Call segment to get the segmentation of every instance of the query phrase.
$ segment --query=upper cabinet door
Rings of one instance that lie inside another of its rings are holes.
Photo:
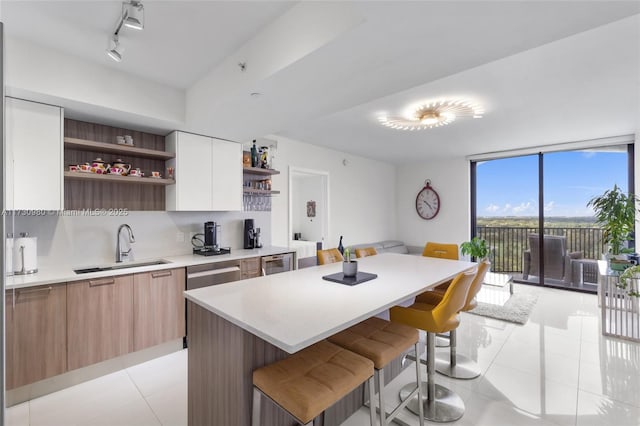
[[[63,109],[59,107],[7,97],[6,102],[6,156],[5,161],[6,179],[5,205],[7,210],[29,210],[33,209],[56,210],[63,210]]]
[[[238,143],[212,138],[213,154],[211,163],[213,168],[212,201],[212,209],[215,211],[238,211],[242,210],[243,181],[242,166],[242,145]]]
[[[168,211],[240,211],[242,207],[242,144],[217,139],[209,137],[176,131],[166,137],[166,150],[176,154],[176,158],[167,161],[167,167],[175,167],[175,174],[176,184],[167,186],[166,191],[166,205]]]
[[[174,132],[166,138],[166,150],[176,153],[175,164],[175,174],[176,184],[167,187],[167,196],[166,200],[167,210],[184,211],[211,211],[212,176],[212,167],[211,163],[212,149],[211,138],[182,132]],[[172,161],[166,163],[171,166]]]

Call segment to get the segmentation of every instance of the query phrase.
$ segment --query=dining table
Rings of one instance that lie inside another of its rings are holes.
[[[376,278],[352,286],[327,280],[322,277],[342,273],[342,262],[312,267],[186,291],[187,310],[188,360],[188,425],[250,426],[251,422],[252,386],[252,373],[255,369],[284,358],[370,317],[383,314],[391,307],[411,300],[417,295],[450,280],[460,273],[475,267],[476,263],[394,253],[385,253],[358,259],[358,271],[375,274]],[[338,425],[363,405],[363,390],[357,389],[325,413],[325,425]],[[271,402],[263,405],[261,426],[295,425],[295,420]],[[395,371],[385,372],[387,382],[399,373],[401,368],[397,362]]]

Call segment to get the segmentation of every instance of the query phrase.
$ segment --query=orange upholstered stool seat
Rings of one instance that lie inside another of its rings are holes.
[[[344,261],[343,255],[341,253],[337,248],[331,248],[333,249],[317,250],[317,254],[318,264],[321,265],[333,263],[340,262]]]
[[[389,424],[404,407],[409,403],[409,399],[399,405],[388,417],[386,414],[383,394],[382,390],[384,386],[383,368],[413,346],[417,354],[419,337],[417,329],[401,324],[392,322],[376,317],[372,317],[328,338],[329,341],[369,359],[373,361],[377,378],[380,414],[380,422],[382,426]],[[416,382],[420,383],[419,363],[416,363]],[[375,402],[373,397],[370,401],[370,411],[375,414]],[[417,385],[414,393],[421,398],[421,388]],[[423,426],[422,413],[420,413],[420,425]]]
[[[377,250],[373,247],[368,247],[364,248],[357,248],[355,249],[356,257],[359,258],[377,255]]]
[[[414,413],[423,412],[425,417],[429,420],[437,422],[449,422],[458,420],[464,414],[464,403],[460,397],[452,391],[440,385],[436,385],[434,380],[435,370],[435,334],[454,330],[459,324],[459,313],[465,305],[468,292],[476,272],[459,273],[453,280],[439,303],[434,305],[417,301],[409,307],[394,306],[390,310],[391,321],[397,322],[427,331],[427,380],[426,384],[427,392],[427,398],[424,402],[420,399],[408,397],[414,384],[408,385],[401,389],[400,396],[401,400],[412,399],[407,407]]]
[[[450,352],[448,357],[443,357],[444,354],[438,354],[435,365],[436,371],[450,377],[460,379],[472,379],[480,376],[481,371],[476,362],[469,358],[462,355],[457,354],[457,329],[452,329],[449,335],[449,344]],[[474,309],[477,305],[476,297],[481,289],[487,272],[491,265],[490,261],[486,260],[478,264],[477,271],[469,289],[465,304],[461,310],[464,312]],[[442,290],[439,286],[434,291],[422,293],[416,297],[415,302],[433,305],[438,305],[443,299],[449,284],[446,284]]]
[[[260,392],[268,397],[293,416],[302,424],[309,424],[328,408],[369,379],[370,395],[373,395],[373,383],[374,365],[372,361],[366,358],[325,340],[317,343],[275,363],[256,369],[253,373],[254,394],[253,401],[252,426],[258,426],[260,421]],[[372,415],[371,422],[372,426],[375,420]]]

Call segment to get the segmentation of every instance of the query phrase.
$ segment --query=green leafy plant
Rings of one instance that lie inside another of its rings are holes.
[[[471,241],[463,242],[461,245],[461,252],[466,255],[470,255],[480,262],[487,258],[490,252],[490,248],[486,240],[478,237],[474,237]]]
[[[626,290],[629,296],[640,297],[640,293],[638,290],[638,285],[634,286],[630,285],[635,281],[637,285],[640,281],[640,265],[636,265],[626,269],[620,276],[616,287]]]
[[[613,256],[634,251],[626,248],[625,244],[629,240],[634,229],[636,206],[637,198],[633,195],[627,195],[621,189],[614,185],[613,189],[607,190],[601,195],[593,198],[587,203],[587,207],[592,207],[594,211],[597,224],[603,229],[603,243],[609,244],[609,251]]]

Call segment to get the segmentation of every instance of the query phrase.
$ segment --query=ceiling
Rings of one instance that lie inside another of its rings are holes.
[[[145,1],[145,30],[141,32],[123,31],[124,59],[120,64],[108,60],[103,52],[120,12],[120,2],[108,1],[3,1],[0,10],[6,33],[185,91],[188,102],[207,88],[205,100],[186,108],[188,129],[244,142],[271,133],[387,162],[402,163],[637,132],[640,113],[640,1],[378,1],[298,3],[287,2]],[[483,119],[463,120],[444,127],[418,132],[403,132],[379,126],[375,117],[381,112],[398,113],[409,103],[440,96],[469,96],[484,104],[486,113]],[[295,25],[294,19],[304,23],[305,13],[310,22],[345,22],[342,26],[315,33],[310,25]],[[235,58],[242,57],[250,71],[241,76]],[[276,44],[267,36],[279,27],[285,32]],[[263,56],[274,57],[272,63],[265,62]],[[260,92],[262,96],[250,96],[250,92]]]

